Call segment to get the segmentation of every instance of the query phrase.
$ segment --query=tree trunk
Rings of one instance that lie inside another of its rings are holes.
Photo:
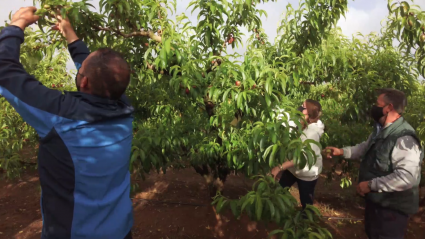
[[[192,165],[192,166],[198,174],[199,174],[205,179],[207,187],[210,197],[214,197],[217,193],[218,191],[222,191],[224,186],[224,184],[230,171],[227,167],[227,165],[209,165],[203,164],[205,165]]]
[[[423,200],[421,200],[419,205],[422,207],[425,207],[425,197],[423,198],[421,199]]]

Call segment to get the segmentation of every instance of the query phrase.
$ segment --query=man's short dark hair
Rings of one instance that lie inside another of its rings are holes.
[[[400,114],[404,113],[405,108],[407,105],[407,99],[404,93],[404,92],[394,89],[388,88],[384,88],[386,89],[378,89],[377,91],[378,95],[384,95],[384,99],[385,103],[394,105],[393,106],[395,111]]]
[[[116,100],[120,98],[124,93],[130,82],[130,69],[129,65],[119,52],[107,48],[100,48],[89,58],[84,70],[92,87],[92,94]]]

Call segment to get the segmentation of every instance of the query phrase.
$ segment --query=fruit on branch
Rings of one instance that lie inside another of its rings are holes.
[[[56,88],[56,85],[54,84],[52,84],[52,88]]]
[[[235,85],[238,86],[242,85],[241,84],[241,82],[240,81],[236,81]]]
[[[321,94],[321,97],[324,98],[325,96],[325,94]]]
[[[425,33],[423,33],[420,37],[420,41],[423,42],[425,42]]]
[[[325,151],[327,159],[328,158],[331,156],[332,150],[330,149],[326,149]]]
[[[43,8],[46,9],[50,9],[51,8],[50,5],[44,5]]]
[[[190,93],[190,90],[187,88],[186,87],[185,93],[188,94]]]
[[[232,36],[228,41],[229,44],[232,44],[234,42],[234,38]]]
[[[255,83],[252,87],[252,89],[255,89],[256,88],[256,84]]]
[[[411,28],[413,26],[413,22],[410,20],[409,19],[408,23]]]

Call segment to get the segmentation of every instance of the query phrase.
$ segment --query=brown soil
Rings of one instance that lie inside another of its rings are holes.
[[[276,228],[266,226],[250,221],[247,217],[243,217],[239,220],[235,219],[232,214],[228,212],[223,215],[216,215],[209,198],[209,194],[202,177],[189,168],[182,170],[171,170],[164,174],[151,173],[146,180],[139,183],[141,193],[133,195],[135,223],[133,229],[134,238],[171,239],[210,239],[217,238],[240,239],[256,239],[267,238],[269,232]],[[39,239],[42,226],[39,201],[40,189],[37,174],[34,170],[27,170],[22,176],[22,180],[0,181],[0,238],[15,239]],[[325,180],[321,178],[316,188],[316,200],[315,204],[326,217],[353,218],[350,220],[324,219],[323,223],[337,239],[366,238],[363,228],[363,206],[362,199],[356,196],[354,187],[344,190],[340,188],[337,181],[325,185]],[[250,189],[252,182],[242,177],[231,175],[225,185],[223,193],[226,197],[236,198]],[[423,207],[419,213],[413,217],[408,229],[407,239],[425,238],[425,210]],[[298,191],[295,184],[291,191],[296,198],[298,198]]]

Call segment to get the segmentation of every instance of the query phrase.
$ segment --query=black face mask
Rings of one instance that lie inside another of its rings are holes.
[[[379,120],[384,116],[383,109],[385,106],[384,107],[380,107],[375,105],[373,105],[371,111],[371,116],[375,121],[375,122],[379,123]]]
[[[302,113],[306,108],[305,108],[302,106],[301,106],[296,109]]]

